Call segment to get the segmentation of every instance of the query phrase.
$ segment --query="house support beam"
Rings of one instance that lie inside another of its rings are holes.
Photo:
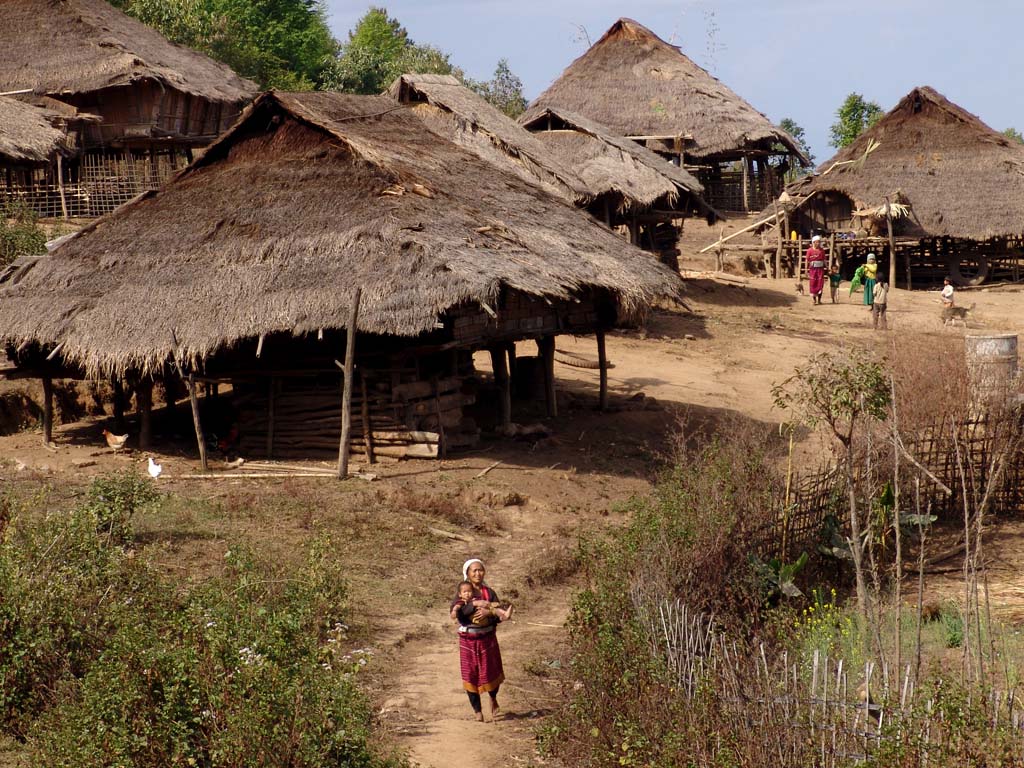
[[[140,423],[139,446],[140,450],[149,450],[152,440],[152,407],[153,379],[143,379],[136,385],[136,408]]]
[[[351,426],[351,406],[358,314],[362,288],[358,287],[354,294],[351,312],[346,330],[346,353],[345,357],[342,402],[342,420],[338,467],[337,473],[339,480],[348,478],[348,472]]]
[[[495,383],[499,392],[501,411],[501,425],[502,431],[508,432],[512,422],[511,399],[511,378],[509,373],[506,347],[502,346],[494,346],[489,349]]]
[[[549,417],[557,417],[557,407],[554,368],[555,336],[546,336],[537,340],[538,351],[543,371],[546,410]]]
[[[49,446],[52,442],[53,414],[53,379],[47,376],[42,379],[44,397],[43,420],[43,441],[44,445]]]
[[[596,336],[599,366],[599,407],[602,412],[607,410],[608,402],[608,365],[606,351],[606,342],[604,330],[597,330]]]

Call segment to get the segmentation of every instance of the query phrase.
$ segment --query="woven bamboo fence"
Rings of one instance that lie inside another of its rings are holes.
[[[941,521],[962,519],[965,501],[974,509],[988,490],[987,512],[994,514],[1012,514],[1024,510],[1024,436],[1019,413],[999,417],[981,416],[957,423],[947,422],[930,427],[904,439],[905,449],[927,472],[901,459],[905,493],[909,493],[916,479],[921,498],[904,497],[900,507],[928,510]],[[761,554],[792,560],[803,551],[814,551],[821,542],[830,524],[844,526],[848,515],[846,479],[842,467],[829,461],[813,471],[793,478],[787,490],[781,482],[772,494],[773,521],[764,532]],[[892,475],[891,444],[879,444],[873,453],[877,491]],[[865,463],[863,459],[857,462],[856,481],[861,484]]]

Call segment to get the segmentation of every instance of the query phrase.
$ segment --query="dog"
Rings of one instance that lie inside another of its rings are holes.
[[[966,318],[968,314],[974,310],[975,305],[973,302],[969,307],[955,306],[944,306],[941,310],[941,315],[944,326],[950,326],[954,325],[958,319],[966,329]]]
[[[805,294],[805,290],[803,285],[802,282],[798,282],[795,286],[795,288],[796,292],[800,295],[804,295]]]

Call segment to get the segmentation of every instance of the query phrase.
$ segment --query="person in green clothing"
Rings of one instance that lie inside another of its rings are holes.
[[[840,273],[837,265],[832,265],[829,275],[829,280],[831,300],[832,303],[837,303],[838,290],[842,281],[842,277]]]
[[[863,279],[864,290],[863,297],[863,303],[869,307],[873,305],[874,299],[874,290],[876,283],[878,265],[874,253],[868,253],[867,258],[867,262],[864,266]]]

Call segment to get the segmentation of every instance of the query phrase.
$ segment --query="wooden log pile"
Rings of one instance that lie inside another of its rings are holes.
[[[463,415],[463,407],[474,403],[474,396],[461,392],[462,378],[450,377],[427,381],[413,380],[415,370],[357,371],[352,396],[352,428],[350,454],[399,458],[438,458],[448,450],[476,445],[479,439],[479,430],[474,422]],[[239,429],[239,450],[242,456],[272,458],[337,456],[341,432],[342,378],[340,374],[303,377],[279,377],[234,383],[234,403]]]

